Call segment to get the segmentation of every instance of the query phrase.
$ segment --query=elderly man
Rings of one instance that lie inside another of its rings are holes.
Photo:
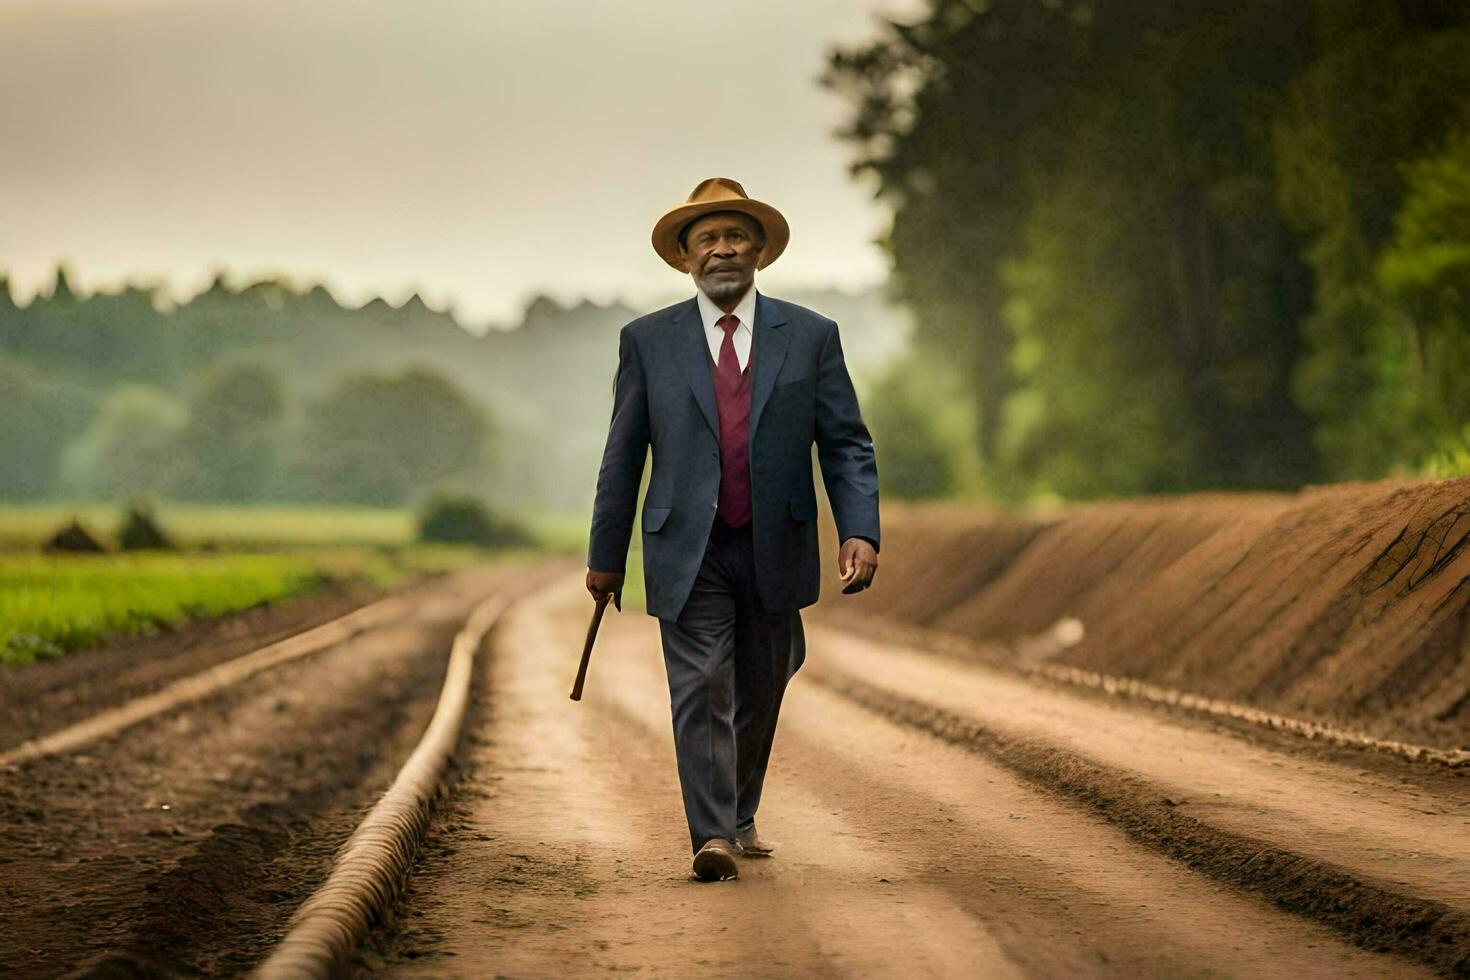
[[[806,655],[799,609],[817,601],[819,586],[817,504],[810,460],[814,443],[841,542],[837,563],[846,594],[863,590],[874,580],[879,542],[878,486],[874,451],[845,363],[836,323],[810,310],[758,293],[754,273],[775,261],[788,243],[789,225],[775,208],[747,197],[734,180],[710,177],[657,221],[651,237],[654,249],[670,266],[693,277],[696,296],[628,323],[621,332],[612,417],[596,490],[585,585],[595,598],[620,592],[646,453],[652,448],[653,467],[641,516],[647,611],[658,618],[670,691],[678,769],[698,880],[736,878],[736,855],[768,856],[775,846],[758,836],[754,823],[784,688]]]

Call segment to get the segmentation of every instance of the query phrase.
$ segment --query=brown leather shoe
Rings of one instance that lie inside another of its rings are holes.
[[[714,838],[707,841],[694,856],[693,869],[695,876],[702,881],[713,881],[737,878],[738,872],[734,849],[728,840],[721,838]]]
[[[769,857],[779,845],[775,842],[766,840],[760,837],[753,824],[744,830],[737,830],[736,839],[736,850],[738,855],[744,857]]]

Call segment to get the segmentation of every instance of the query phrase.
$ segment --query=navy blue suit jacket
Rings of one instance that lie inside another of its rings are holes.
[[[818,512],[811,465],[813,443],[841,541],[857,535],[879,545],[878,483],[874,450],[844,359],[836,323],[808,309],[757,293],[752,352],[753,385],[749,432],[755,571],[760,601],[768,610],[791,609],[815,603],[819,593]],[[679,617],[701,564],[717,508],[720,473],[719,425],[706,337],[694,297],[637,319],[622,327],[611,423],[599,473],[587,565],[593,571],[624,571],[645,460],[651,447],[653,464],[641,519],[647,612],[665,620]]]

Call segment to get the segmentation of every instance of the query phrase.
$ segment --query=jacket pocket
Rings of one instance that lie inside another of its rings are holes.
[[[815,376],[809,372],[808,374],[797,377],[780,376],[774,387],[777,389],[785,389],[791,386],[804,384],[809,386],[814,383]]]
[[[643,509],[642,526],[644,533],[656,533],[662,528],[673,508],[667,507],[646,507]]]

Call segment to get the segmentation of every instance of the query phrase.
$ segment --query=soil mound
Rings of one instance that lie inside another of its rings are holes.
[[[1450,749],[1470,744],[1470,478],[1427,483],[1388,482],[1311,488],[1294,495],[1207,495],[1093,504],[1046,516],[1010,516],[951,505],[886,507],[878,586],[846,607],[975,640],[1007,644],[1018,662],[1037,648],[1023,641],[1074,617],[1082,626],[1080,642],[1044,654],[1054,662],[1240,702],[1275,712]]]
[[[50,537],[43,546],[44,550],[54,552],[101,553],[106,550],[75,518],[74,519]]]
[[[174,550],[176,546],[172,540],[164,531],[150,510],[138,508],[131,508],[123,526],[118,534],[119,546],[125,550]]]

